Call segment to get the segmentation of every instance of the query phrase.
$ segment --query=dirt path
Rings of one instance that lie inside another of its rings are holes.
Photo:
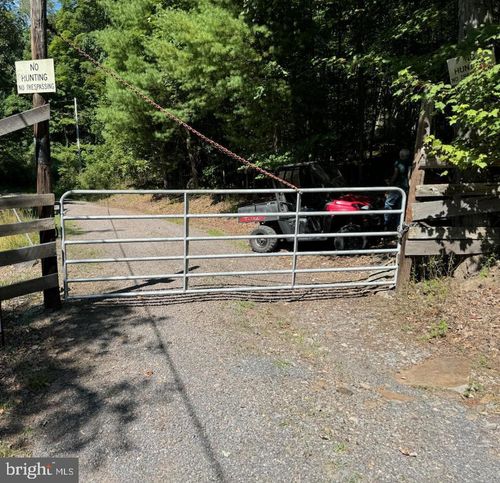
[[[34,455],[79,456],[82,481],[111,482],[162,481],[497,481],[500,466],[496,451],[498,447],[498,419],[466,407],[456,392],[407,386],[397,373],[428,358],[430,351],[406,342],[384,326],[379,314],[390,299],[320,292],[305,294],[302,301],[260,301],[259,296],[245,300],[228,296],[162,297],[119,301],[71,303],[44,321],[52,350],[43,356],[52,370],[47,391],[37,398],[33,424]],[[111,229],[117,234],[159,236],[162,232],[177,233],[179,226],[165,223],[158,227],[142,221],[132,234],[121,221]],[[109,245],[86,255],[138,254],[132,246]],[[89,236],[111,237],[109,222],[94,222]],[[126,266],[124,274],[147,268]],[[151,254],[161,249],[151,244],[146,250]],[[154,267],[159,272],[180,267]],[[114,265],[110,273],[121,274]],[[83,268],[78,276],[88,274]]]

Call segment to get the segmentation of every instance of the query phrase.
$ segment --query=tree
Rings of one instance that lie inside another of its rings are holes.
[[[458,0],[458,11],[459,15],[458,22],[458,38],[459,42],[463,41],[473,29],[477,29],[483,26],[494,23],[495,13],[495,6],[496,2],[492,0]],[[498,11],[498,6],[496,8]]]
[[[287,90],[280,70],[254,48],[255,36],[267,34],[263,29],[250,27],[232,11],[223,6],[204,1],[183,8],[171,7],[160,8],[153,2],[145,0],[126,5],[118,5],[113,2],[105,2],[111,25],[100,34],[100,39],[108,57],[108,64],[125,78],[146,92],[158,102],[201,131],[242,153],[266,156],[277,153],[276,125],[281,125],[279,104],[287,102]],[[219,176],[231,165],[229,172],[237,173],[238,166],[231,160],[222,158],[209,147],[200,144],[181,129],[114,80],[108,79],[106,92],[107,100],[100,105],[99,116],[105,127],[104,133],[107,144],[141,161],[138,166],[150,165],[148,184],[162,180],[164,186],[198,184],[198,173],[203,172],[212,177],[215,167]],[[137,166],[130,165],[130,175],[137,178]]]
[[[500,67],[493,62],[495,46],[500,39],[500,29],[497,21],[499,8],[492,2],[481,0],[459,0],[457,4],[458,34],[448,46],[442,46],[440,51],[441,64],[446,64],[442,54],[448,57],[472,56],[472,72],[455,86],[450,86],[446,73],[439,77],[429,76],[430,72],[425,70],[417,74],[408,68],[400,72],[399,85],[405,86],[410,94],[409,100],[418,102],[423,99],[433,104],[436,112],[447,124],[456,128],[452,137],[449,132],[437,132],[427,138],[426,143],[430,155],[464,168],[482,169],[500,159],[500,119],[498,106],[500,102]],[[424,81],[426,75],[432,78]]]
[[[93,145],[102,143],[101,128],[96,119],[96,105],[101,97],[104,89],[104,77],[87,59],[82,59],[78,53],[58,36],[51,36],[49,47],[49,55],[55,59],[55,71],[57,83],[57,93],[52,96],[52,116],[51,123],[52,155],[57,172],[56,183],[58,192],[63,192],[81,184],[78,178],[88,162],[92,162]],[[50,21],[55,31],[74,41],[95,58],[102,58],[103,54],[93,33],[102,29],[108,24],[103,10],[97,2],[78,2],[74,0],[62,0],[58,10],[50,16]],[[79,158],[76,146],[75,120],[73,114],[73,98],[77,99],[79,110],[80,132],[82,147],[82,156]]]
[[[23,59],[23,51],[26,44],[26,25],[16,6],[15,2],[0,0],[0,119],[14,113],[21,112],[30,108],[30,98],[16,95],[15,61]],[[0,144],[0,170],[2,174],[0,185],[0,189],[10,188],[14,185],[21,186],[25,188],[31,186],[34,179],[34,168],[30,153],[30,148],[32,136],[26,129],[2,137]]]
[[[59,31],[138,88],[202,132],[257,163],[272,168],[284,163],[318,160],[328,170],[341,165],[351,182],[383,183],[385,166],[400,147],[412,145],[420,98],[433,99],[442,116],[452,122],[465,123],[473,135],[453,143],[439,132],[429,143],[442,154],[480,164],[496,152],[495,137],[496,68],[481,71],[456,88],[447,85],[446,59],[496,43],[498,26],[493,23],[477,28],[469,28],[495,16],[494,2],[483,0],[328,0],[254,0],[155,0],[82,2],[63,0],[52,16],[52,25]],[[58,93],[52,98],[53,114],[52,127],[59,191],[71,187],[158,186],[166,187],[240,185],[244,180],[235,162],[199,142],[114,79],[103,74],[55,35],[48,50],[55,59]],[[76,156],[72,98],[78,98],[83,146],[81,161]],[[462,18],[464,39],[457,42],[457,26],[449,18]],[[400,100],[409,85],[411,93],[403,104]],[[485,90],[481,95],[473,95],[477,87]]]

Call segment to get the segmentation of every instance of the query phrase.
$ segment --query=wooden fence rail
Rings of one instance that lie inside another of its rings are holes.
[[[491,178],[478,183],[476,179],[467,178],[468,174],[459,172],[456,166],[444,163],[437,159],[428,157],[425,147],[425,139],[432,131],[433,110],[431,105],[424,103],[418,125],[414,160],[411,175],[405,221],[409,229],[404,234],[402,241],[402,256],[398,278],[398,288],[404,287],[409,280],[413,261],[417,257],[455,254],[463,256],[487,254],[498,250],[500,239],[500,229],[497,225],[500,211],[500,184],[498,180],[498,169],[500,161],[493,162],[490,168]],[[444,169],[450,172],[453,183],[429,184],[429,180],[435,183],[440,178],[439,173]]]
[[[0,136],[2,136],[49,119],[50,117],[50,104],[45,104],[45,105],[17,114],[11,116],[0,120]]]
[[[30,261],[52,259],[52,265],[56,269],[51,273],[47,273],[43,276],[29,280],[0,286],[0,330],[2,341],[4,341],[4,333],[1,314],[1,301],[40,291],[44,291],[44,302],[46,307],[55,308],[60,305],[59,285],[57,267],[56,241],[15,249],[0,252],[0,267],[8,266]],[[0,210],[23,208],[41,208],[47,206],[53,206],[55,201],[55,194],[41,194],[37,195],[22,195],[0,196]],[[54,218],[43,218],[36,220],[0,225],[0,237],[10,236],[40,231],[41,236],[44,232],[56,230]]]

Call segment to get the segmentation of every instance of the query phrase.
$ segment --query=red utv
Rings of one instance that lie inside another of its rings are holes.
[[[301,198],[301,211],[327,211],[332,212],[332,216],[301,216],[299,222],[299,233],[304,234],[362,232],[379,231],[382,224],[382,217],[371,215],[366,217],[359,215],[351,217],[347,215],[335,216],[335,212],[347,212],[374,209],[375,200],[367,196],[359,194],[345,194],[336,196],[336,193],[304,193]],[[269,235],[284,234],[283,238],[256,238],[248,240],[252,250],[259,253],[265,253],[277,250],[281,241],[293,242],[293,235],[295,231],[295,217],[296,195],[292,193],[276,193],[276,200],[258,203],[238,208],[238,213],[256,213],[256,215],[239,217],[239,222],[246,223],[252,223],[259,222],[259,227],[252,231],[252,235]],[[275,173],[280,177],[301,188],[332,188],[345,186],[344,179],[339,172],[335,178],[331,179],[319,164],[312,162],[283,166]],[[335,250],[353,250],[366,248],[368,244],[368,237],[333,237],[333,243]],[[302,237],[299,241],[321,241],[332,240],[328,237]],[[266,216],[266,212],[271,213],[290,212],[290,216]]]

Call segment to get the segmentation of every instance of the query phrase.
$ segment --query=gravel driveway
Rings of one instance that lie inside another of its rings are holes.
[[[36,422],[34,455],[79,456],[81,481],[112,482],[160,481],[450,481],[499,482],[498,419],[466,407],[457,393],[407,386],[397,381],[396,372],[425,359],[429,354],[384,330],[377,310],[391,299],[357,293],[319,291],[306,293],[300,300],[278,300],[261,296],[208,296],[137,298],[129,301],[71,302],[55,317],[53,337],[57,355],[58,376]],[[161,227],[147,222],[137,222],[133,234],[120,222],[113,227],[114,234],[161,236],[159,232],[177,233],[180,227],[163,221]],[[102,247],[86,256],[138,255],[134,247],[125,244]],[[166,266],[110,266],[108,274],[123,274],[151,268],[161,274]],[[91,237],[111,238],[109,222],[93,222]],[[76,274],[96,276],[95,267],[84,267]],[[144,249],[149,254],[161,249],[152,244]],[[93,215],[106,208],[94,206]],[[124,287],[110,284],[110,291]],[[227,244],[216,249],[229,250]]]

